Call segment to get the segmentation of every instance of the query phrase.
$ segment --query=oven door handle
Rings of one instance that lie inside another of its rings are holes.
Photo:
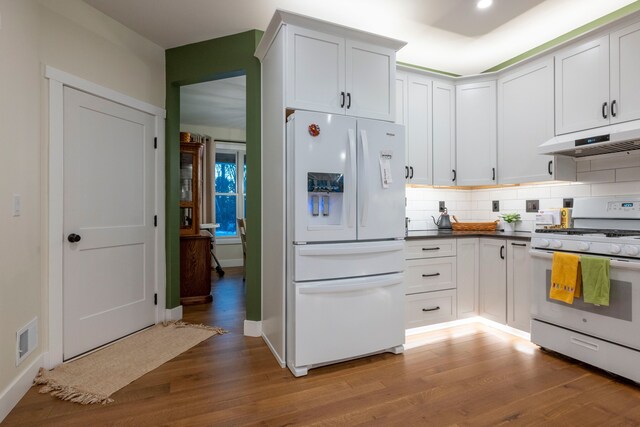
[[[632,270],[640,270],[640,261],[629,261],[610,258],[610,264],[612,268]],[[529,252],[532,257],[537,258],[547,259],[552,260],[554,252],[550,251],[545,251],[541,250],[531,249]]]

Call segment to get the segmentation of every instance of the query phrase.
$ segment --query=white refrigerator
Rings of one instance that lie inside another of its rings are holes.
[[[402,352],[404,341],[404,238],[405,234],[404,127],[393,123],[312,112],[298,111],[288,118],[286,142],[286,231],[287,235],[286,326],[286,364],[296,377],[305,375],[310,368],[383,351]]]

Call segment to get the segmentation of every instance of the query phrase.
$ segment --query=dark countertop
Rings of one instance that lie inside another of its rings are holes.
[[[531,232],[523,231],[506,232],[502,231],[450,231],[428,230],[418,230],[414,231],[410,231],[406,239],[407,240],[435,239],[444,238],[485,237],[490,237],[506,239],[511,239],[529,241],[531,240]]]

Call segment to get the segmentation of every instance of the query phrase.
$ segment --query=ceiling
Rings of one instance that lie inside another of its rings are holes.
[[[397,54],[398,61],[463,75],[476,74],[633,2],[628,0],[495,0],[490,8],[482,10],[475,8],[476,0],[216,0],[84,0],[91,5],[164,48],[169,48],[255,29],[265,30],[275,9],[279,8],[406,41],[407,45]]]
[[[196,84],[181,87],[180,104],[180,123],[200,126],[217,127],[236,129],[246,129],[246,76],[235,77]]]

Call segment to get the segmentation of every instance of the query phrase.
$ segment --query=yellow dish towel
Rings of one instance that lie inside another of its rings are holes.
[[[574,297],[579,298],[581,295],[581,281],[580,256],[572,254],[555,252],[553,255],[550,293],[549,298],[564,302],[568,304],[573,304]]]

